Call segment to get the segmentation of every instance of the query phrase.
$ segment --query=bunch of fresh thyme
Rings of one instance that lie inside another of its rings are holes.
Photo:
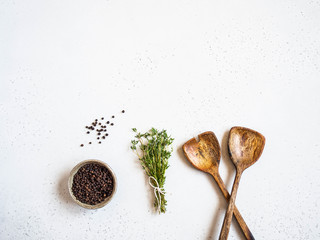
[[[138,133],[136,128],[131,129],[136,133],[135,139],[131,141],[131,149],[136,152],[138,156],[142,166],[146,173],[149,177],[149,181],[152,185],[154,189],[155,194],[155,198],[154,206],[159,212],[165,213],[166,209],[167,202],[165,199],[165,192],[163,189],[165,182],[165,170],[169,167],[168,160],[170,157],[173,149],[172,149],[171,145],[174,139],[167,135],[166,130],[159,131],[154,128],[144,134]]]

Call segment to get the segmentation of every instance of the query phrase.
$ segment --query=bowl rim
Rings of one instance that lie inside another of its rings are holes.
[[[88,159],[78,163],[71,171],[69,175],[68,183],[68,187],[69,193],[74,201],[75,202],[82,207],[89,209],[96,209],[101,208],[108,204],[111,200],[115,194],[117,189],[117,179],[115,174],[111,167],[106,163],[100,160],[94,159]],[[87,203],[82,203],[81,201],[77,200],[73,193],[72,189],[73,181],[74,176],[82,166],[89,164],[89,163],[93,163],[98,164],[107,168],[110,172],[112,176],[114,181],[113,190],[110,196],[109,196],[103,201],[95,205],[85,204]]]

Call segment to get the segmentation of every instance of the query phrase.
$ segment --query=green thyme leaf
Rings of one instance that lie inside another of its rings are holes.
[[[165,192],[163,189],[165,182],[165,170],[169,168],[168,160],[170,157],[173,150],[171,146],[174,139],[169,136],[165,130],[160,131],[152,127],[148,132],[142,134],[137,132],[137,128],[132,128],[133,132],[137,133],[134,140],[131,141],[131,149],[136,152],[139,158],[142,167],[153,182],[151,183],[156,186],[156,184],[153,178],[156,179],[160,189],[163,190],[162,193],[156,190],[155,194],[157,194],[157,198],[155,197],[154,205],[155,209],[159,209],[159,213],[164,213],[166,209],[167,202],[165,198]],[[137,145],[139,150],[138,152]]]

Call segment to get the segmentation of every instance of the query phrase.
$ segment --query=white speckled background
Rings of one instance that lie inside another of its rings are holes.
[[[230,190],[235,171],[226,153],[227,131],[234,125],[249,127],[263,133],[267,140],[263,155],[257,163],[245,172],[241,181],[236,203],[256,239],[320,239],[319,214],[320,176],[320,0],[275,1],[143,0],[98,0],[92,1],[50,0],[0,0],[0,229],[0,239],[217,239],[222,223],[226,205],[216,185],[209,176],[192,168],[183,157],[181,147],[184,142],[204,131],[213,130],[222,143],[223,155],[220,168],[221,174]],[[152,194],[143,171],[129,147],[132,126],[144,132],[153,126],[166,129],[175,137],[174,148],[166,183],[168,210],[164,215],[153,214],[151,206]],[[111,165],[118,177],[118,192],[110,204],[99,210],[86,210],[73,203],[67,191],[67,177],[74,165],[87,158],[101,159]],[[101,145],[96,144],[80,148],[79,144],[90,141],[83,127],[98,117],[108,117],[114,114],[116,118],[108,139]],[[229,239],[244,239],[233,221]],[[119,114],[122,109],[126,110],[126,114]]]

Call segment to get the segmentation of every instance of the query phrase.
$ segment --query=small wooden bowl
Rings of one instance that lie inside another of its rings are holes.
[[[99,160],[91,159],[80,162],[76,165],[71,171],[69,176],[68,185],[69,192],[72,198],[76,203],[82,207],[89,209],[96,209],[104,207],[104,206],[110,202],[116,191],[117,187],[117,180],[115,175],[113,171],[110,166],[103,162]],[[76,198],[73,193],[72,188],[74,175],[76,174],[81,167],[91,163],[98,164],[108,169],[110,172],[113,178],[113,190],[110,196],[108,197],[103,201],[95,205],[86,204],[76,199]]]

